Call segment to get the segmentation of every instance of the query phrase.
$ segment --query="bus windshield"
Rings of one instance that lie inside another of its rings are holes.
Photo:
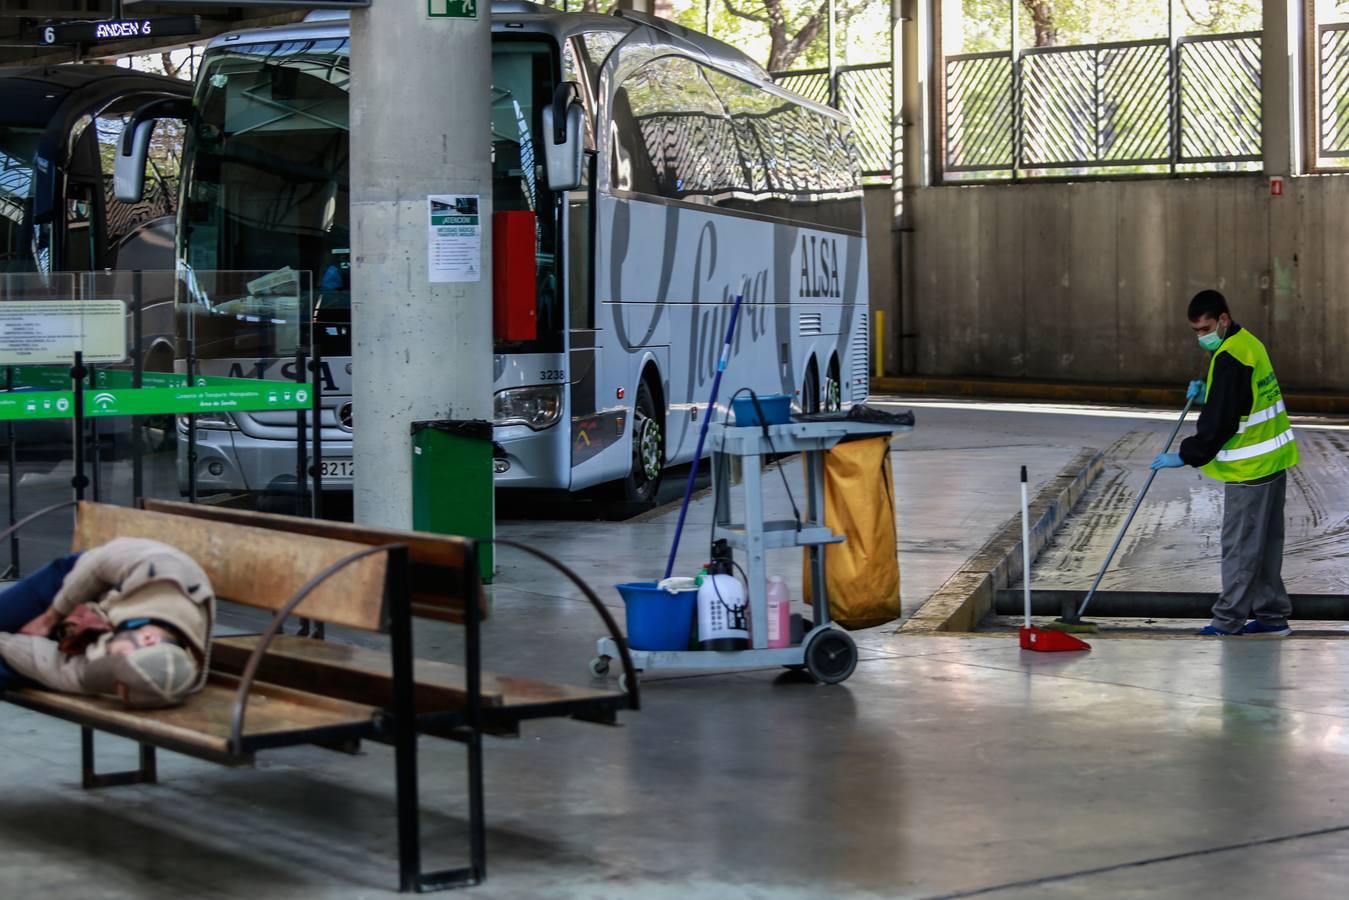
[[[316,303],[314,336],[324,356],[347,356],[350,352],[349,110],[347,97],[350,75],[349,40],[345,37],[223,46],[208,52],[199,76],[193,125],[183,167],[186,184],[179,239],[181,260],[192,270],[309,271],[313,274]],[[561,349],[555,266],[556,217],[553,196],[541,183],[542,159],[533,152],[543,105],[552,94],[552,52],[543,42],[514,40],[494,46],[493,125],[494,197],[497,209],[529,209],[538,213],[539,346],[512,349]]]
[[[226,47],[208,55],[199,74],[194,116],[184,160],[185,187],[179,234],[181,260],[193,271],[312,271],[317,299],[315,338],[323,341],[322,352],[333,356],[349,354],[348,105],[349,56],[346,38]],[[201,303],[239,303],[236,297],[196,298]]]
[[[12,127],[0,127],[0,272],[9,273],[36,272],[37,267],[33,252],[33,237],[29,220],[32,208],[34,177],[33,165],[41,135],[41,129]]]

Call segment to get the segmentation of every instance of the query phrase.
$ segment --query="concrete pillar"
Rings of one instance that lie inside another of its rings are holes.
[[[493,372],[491,301],[490,24],[488,3],[476,3],[476,16],[464,18],[430,17],[425,3],[373,3],[370,8],[353,10],[351,23],[353,68],[350,98],[354,445],[356,522],[375,526],[412,527],[410,422],[431,419],[491,419]],[[482,240],[477,280],[431,282],[428,195],[476,195]],[[473,0],[439,0],[439,11],[473,9]]]
[[[1303,147],[1301,77],[1303,0],[1265,0],[1263,7],[1262,72],[1262,136],[1265,173],[1271,176],[1291,176],[1305,170]],[[1261,279],[1270,323],[1268,336],[1260,337],[1272,346],[1280,346],[1285,329],[1294,328],[1301,290],[1299,242],[1303,239],[1299,209],[1304,192],[1319,188],[1315,179],[1299,183],[1290,179],[1284,184],[1283,196],[1269,196],[1269,237],[1268,266]],[[1314,95],[1305,100],[1315,103]]]
[[[893,336],[887,346],[887,374],[912,374],[916,358],[916,305],[918,301],[913,261],[915,229],[921,225],[916,221],[914,200],[917,190],[932,185],[932,131],[929,119],[933,43],[932,4],[940,0],[891,0],[898,19],[898,37],[895,63],[898,82],[899,121],[901,125],[902,147],[899,184],[901,193],[896,204],[899,270],[899,313],[889,329]]]
[[[1262,8],[1263,23],[1262,52],[1262,136],[1265,173],[1272,175],[1290,175],[1302,170],[1302,116],[1300,90],[1301,29],[1303,0],[1264,0]]]

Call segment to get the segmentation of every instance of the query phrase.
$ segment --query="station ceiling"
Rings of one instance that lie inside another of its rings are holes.
[[[219,3],[156,2],[127,2],[118,5],[114,0],[0,0],[0,66],[57,64],[156,52],[202,41],[216,34],[246,28],[286,24],[301,20],[309,10],[323,3],[260,5],[227,6]],[[80,21],[117,20],[141,20],[198,14],[201,20],[200,34],[160,36],[74,45],[43,43],[43,29],[50,24],[58,26]]]

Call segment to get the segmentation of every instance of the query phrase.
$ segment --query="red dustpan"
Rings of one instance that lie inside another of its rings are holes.
[[[1069,634],[1052,630],[1041,629],[1027,624],[1019,629],[1021,649],[1043,652],[1051,652],[1085,650],[1091,650],[1090,644]]]
[[[1038,628],[1031,624],[1030,561],[1030,550],[1028,516],[1028,491],[1026,466],[1021,466],[1021,491],[1023,546],[1024,624],[1019,631],[1021,649],[1042,652],[1055,652],[1085,650],[1092,649],[1087,642],[1066,633]]]

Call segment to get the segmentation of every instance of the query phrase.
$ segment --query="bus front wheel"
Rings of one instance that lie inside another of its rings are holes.
[[[661,478],[664,456],[663,422],[647,382],[643,380],[639,385],[635,400],[632,424],[632,455],[629,473],[623,481],[623,492],[626,499],[632,502],[649,502],[654,499]]]

